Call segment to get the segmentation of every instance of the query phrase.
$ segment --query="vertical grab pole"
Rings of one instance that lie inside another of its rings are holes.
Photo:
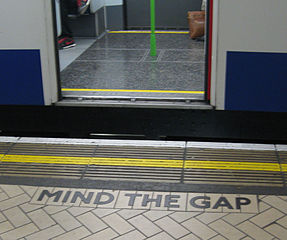
[[[152,56],[156,56],[157,54],[156,48],[156,44],[155,27],[155,0],[150,0],[150,11],[151,25],[151,29],[150,46],[150,55]]]

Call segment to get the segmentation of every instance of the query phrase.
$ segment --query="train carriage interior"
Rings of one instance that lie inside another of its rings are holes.
[[[96,1],[92,0],[88,9],[81,16],[70,12],[68,22],[73,34],[76,46],[72,48],[59,50],[60,76],[63,100],[83,100],[93,101],[102,100],[134,102],[139,100],[171,103],[176,102],[184,104],[194,102],[200,103],[205,100],[206,78],[205,72],[206,64],[206,52],[204,27],[205,23],[205,9],[202,10],[202,0],[195,0],[191,1],[181,0],[179,4],[174,1],[156,1],[155,11],[156,53],[151,56],[151,25],[149,16],[150,6],[149,1]],[[203,19],[201,23],[201,32],[191,38],[189,27],[188,11],[200,12]],[[61,35],[61,20],[58,1],[56,0],[57,36]]]

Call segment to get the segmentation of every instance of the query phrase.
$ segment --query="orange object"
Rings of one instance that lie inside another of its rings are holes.
[[[190,36],[192,39],[204,36],[205,30],[205,11],[189,11],[188,14],[189,28],[189,32]]]

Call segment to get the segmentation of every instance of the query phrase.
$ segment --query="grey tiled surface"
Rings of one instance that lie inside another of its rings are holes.
[[[125,50],[109,49],[91,49],[84,54],[80,56],[77,60],[90,60],[109,61],[139,61],[143,58],[146,51],[144,50],[129,49]]]
[[[144,62],[140,63],[134,62],[105,62],[75,61],[62,72],[62,87],[67,88],[80,88],[103,89],[128,89],[151,90],[171,90],[186,91],[190,90],[199,91],[203,91],[204,89],[202,78],[204,70],[204,63],[180,62]]]
[[[34,187],[7,185],[0,185],[0,192],[5,193],[8,199],[4,200],[0,200],[0,239],[42,240],[49,239],[61,239],[75,240],[79,239],[90,240],[99,239],[103,240],[120,239],[126,240],[131,239],[135,240],[142,239],[160,240],[177,239],[185,240],[200,239],[216,240],[223,239],[243,239],[247,240],[252,239],[268,239],[272,240],[279,239],[286,239],[287,229],[287,210],[285,205],[287,200],[286,196],[268,196],[240,195],[240,197],[248,197],[255,196],[252,201],[257,203],[256,199],[260,199],[258,209],[252,213],[225,212],[223,205],[220,212],[171,210],[170,211],[145,209],[139,210],[124,208],[106,208],[53,205],[53,201],[45,201],[49,205],[38,203],[31,199],[37,197],[38,187]],[[231,199],[233,195],[223,194],[218,194],[218,197],[225,197]],[[15,204],[7,205],[7,200],[11,202],[16,199],[25,199],[22,201],[17,200]],[[150,194],[153,196],[164,195],[163,191]],[[192,196],[212,196],[209,194],[201,194],[197,193]],[[124,196],[127,191],[120,191],[120,196]],[[22,211],[24,205],[28,212]],[[63,187],[56,189],[66,191]],[[18,219],[13,215],[17,213]],[[77,189],[69,189],[74,192]],[[32,207],[37,205],[39,208]],[[261,205],[265,206],[263,209]]]
[[[157,57],[151,57],[149,53],[149,34],[108,34],[97,41],[64,70],[61,73],[62,88],[78,88],[101,89],[122,89],[151,90],[204,91],[204,43],[191,40],[188,35],[182,34],[157,34]]]
[[[163,61],[171,61],[175,62],[179,61],[180,62],[184,61],[195,62],[204,62],[204,50],[198,49],[194,49],[196,50],[164,50],[163,55],[160,60]]]
[[[157,56],[154,57],[149,55],[150,51],[147,49],[91,49],[80,56],[77,61],[83,60],[90,61],[96,61],[127,62],[185,62],[189,62],[204,63],[204,50],[200,49],[189,49],[159,50],[157,52]]]
[[[81,54],[95,42],[95,39],[90,39],[78,38],[80,39],[75,39],[76,45],[74,48],[67,49],[61,50],[59,51],[60,65],[60,70],[62,71],[64,69],[70,64]]]
[[[134,34],[128,33],[130,34],[109,34],[105,36],[98,41],[94,44],[93,44],[92,48],[122,48],[149,49],[150,43],[150,34]],[[203,42],[195,41],[190,39],[188,34],[156,34],[157,49],[190,49],[199,48],[203,50],[204,46]]]

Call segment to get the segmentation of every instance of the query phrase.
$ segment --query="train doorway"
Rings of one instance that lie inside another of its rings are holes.
[[[181,0],[175,5],[174,1],[164,2],[156,1],[156,56],[150,56],[150,20],[149,15],[150,6],[149,1],[124,0],[120,5],[109,5],[106,1],[95,10],[91,1],[91,7],[84,15],[70,18],[70,24],[74,32],[76,47],[69,49],[59,50],[61,88],[63,100],[58,104],[80,104],[97,105],[101,104],[122,105],[133,105],[178,107],[210,107],[206,104],[207,96],[207,76],[206,72],[208,51],[207,42],[208,34],[192,38],[190,37],[189,26],[187,15],[189,11],[202,11],[202,0],[195,0],[191,1]]]

